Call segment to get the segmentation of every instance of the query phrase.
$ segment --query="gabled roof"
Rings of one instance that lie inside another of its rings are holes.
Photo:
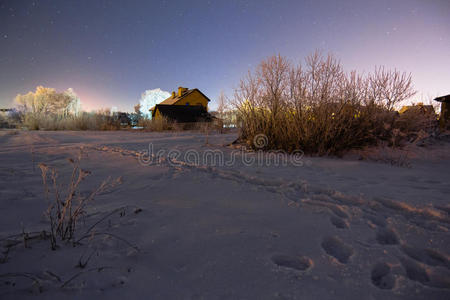
[[[157,104],[155,108],[152,113],[152,117],[154,117],[157,110],[165,117],[173,121],[181,123],[195,122],[203,120],[207,120],[211,118],[208,113],[204,107],[200,105],[179,105],[161,104]]]
[[[450,102],[450,94],[448,95],[447,95],[435,98],[434,100],[440,102]]]
[[[434,107],[431,105],[424,105],[419,103],[419,104],[407,106],[403,106],[399,111],[400,114],[407,112],[416,112],[431,113],[435,113]]]
[[[159,104],[171,105],[176,103],[195,91],[197,91],[202,95],[210,102],[211,100],[198,89],[196,88],[194,89],[190,89],[188,90],[180,96],[179,97],[177,93],[175,98],[172,97],[172,96],[166,99]]]
[[[209,103],[211,100],[197,88],[193,88],[195,89],[190,89],[185,92],[180,96],[177,95],[179,94],[175,94],[176,96],[174,97],[170,96],[170,97],[162,101],[159,105],[171,105],[175,104],[179,101],[181,100],[195,91],[198,91],[202,96],[206,98]],[[149,111],[154,111],[156,107],[156,106],[149,108]]]

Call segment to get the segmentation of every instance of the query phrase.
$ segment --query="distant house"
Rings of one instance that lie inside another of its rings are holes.
[[[10,128],[14,126],[10,125],[7,119],[9,113],[10,113],[14,110],[12,109],[4,108],[0,108],[0,128]]]
[[[198,89],[190,89],[182,87],[179,87],[177,93],[173,91],[171,96],[150,109],[152,115],[152,119],[157,119],[165,117],[172,121],[182,123],[202,121],[208,121],[211,117],[208,113],[208,103],[211,100]]]
[[[7,108],[0,108],[0,118],[5,118],[9,115],[8,114],[12,112],[14,110]]]
[[[449,128],[450,126],[450,94],[444,96],[438,97],[433,100],[440,102],[441,102],[441,110],[439,119],[440,127],[444,129]]]
[[[409,113],[420,113],[426,115],[434,115],[435,113],[434,107],[431,105],[425,105],[421,102],[419,102],[419,103],[408,106],[403,106],[399,111],[400,114]]]
[[[118,112],[117,117],[118,121],[119,121],[121,126],[126,126],[131,125],[131,119],[127,113],[122,112]]]
[[[7,115],[10,111],[11,113],[12,109],[6,108],[0,108],[0,115]]]

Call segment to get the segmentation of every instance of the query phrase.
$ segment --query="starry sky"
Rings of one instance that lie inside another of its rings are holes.
[[[100,0],[50,1],[0,0],[0,107],[10,107],[16,94],[34,90],[37,85],[52,87],[62,91],[70,87],[79,95],[85,110],[112,107],[131,112],[145,90],[159,88],[171,92],[179,86],[199,88],[214,101],[222,90],[230,96],[239,79],[266,57],[278,53],[297,63],[316,49],[332,53],[340,59],[346,69],[368,72],[381,65],[412,73],[417,94],[412,101],[426,101],[433,97],[450,93],[450,0],[314,0],[308,1],[292,0],[222,0],[159,1],[153,0]]]

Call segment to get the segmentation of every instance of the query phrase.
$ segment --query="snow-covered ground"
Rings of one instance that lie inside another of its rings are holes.
[[[229,145],[236,137],[235,133],[206,135],[198,132],[147,133],[143,132],[50,132],[0,131],[0,236],[2,247],[0,270],[0,298],[7,299],[63,297],[77,299],[411,299],[450,299],[450,176],[449,142],[425,148],[404,167],[346,158],[287,157],[287,164],[278,166],[262,162],[259,153],[248,153]],[[50,241],[37,233],[50,228],[43,212],[47,209],[39,162],[57,168],[60,182],[66,181],[72,168],[67,159],[77,157],[81,147],[83,154],[81,166],[93,173],[83,182],[81,193],[88,193],[107,177],[121,177],[121,184],[95,198],[75,233],[80,238],[94,224],[103,219],[93,230],[93,234],[74,247],[60,242],[57,251],[50,250]],[[159,160],[146,154],[149,149],[164,151]],[[24,233],[33,238],[24,242]]]

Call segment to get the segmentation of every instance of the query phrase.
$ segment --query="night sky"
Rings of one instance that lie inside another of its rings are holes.
[[[418,94],[413,100],[427,100],[431,97],[450,93],[450,0],[420,0],[286,1],[236,1],[230,0],[212,1],[120,1],[81,0],[73,1],[42,1],[0,0],[0,107],[10,107],[16,93],[25,93],[41,85],[63,90],[72,87],[80,97],[85,110],[116,106],[122,110],[131,111],[145,90],[159,88],[170,92],[180,86],[199,88],[212,99],[216,99],[222,89],[229,96],[242,76],[267,56],[279,53],[297,62],[316,49],[334,53],[348,70],[371,71],[378,64],[412,73]]]

